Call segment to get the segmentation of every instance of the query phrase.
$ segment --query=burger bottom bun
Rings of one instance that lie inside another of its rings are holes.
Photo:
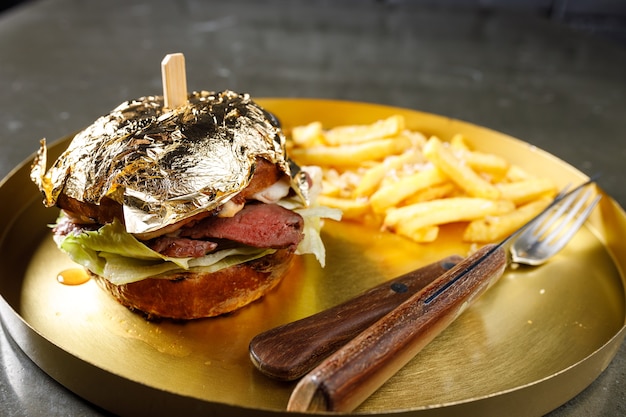
[[[118,285],[113,284],[101,276],[89,272],[90,276],[96,280],[99,285],[119,302],[133,311],[142,313],[149,319],[167,318],[181,320],[195,319],[216,316],[232,312],[262,297],[278,285],[290,268],[294,255],[295,248],[278,249],[275,253],[251,261],[230,267],[211,273],[198,273],[187,271],[180,271],[156,278],[149,278],[128,284]]]

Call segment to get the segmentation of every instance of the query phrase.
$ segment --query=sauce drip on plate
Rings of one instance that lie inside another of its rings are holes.
[[[71,268],[60,272],[57,276],[57,281],[62,284],[67,285],[80,285],[86,283],[90,278],[84,269],[80,268]]]

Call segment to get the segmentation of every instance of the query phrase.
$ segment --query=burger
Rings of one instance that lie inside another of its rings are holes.
[[[319,234],[322,217],[337,217],[338,212],[314,205],[318,173],[313,167],[299,167],[285,155],[286,138],[276,118],[253,101],[249,95],[226,91],[218,93],[203,91],[190,93],[186,103],[174,109],[166,109],[162,96],[148,96],[125,102],[76,135],[58,159],[47,170],[47,146],[44,138],[32,165],[31,178],[42,192],[44,206],[60,208],[60,214],[52,229],[55,242],[73,261],[81,265],[97,283],[123,305],[150,318],[194,319],[220,315],[234,311],[262,297],[276,286],[287,273],[295,255],[312,254],[324,265],[324,247]]]

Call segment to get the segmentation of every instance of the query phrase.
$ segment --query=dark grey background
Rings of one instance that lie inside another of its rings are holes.
[[[626,44],[626,1],[620,0],[383,0],[382,2],[399,5],[406,3],[432,8],[440,8],[474,10],[484,10],[511,11],[519,13],[529,13],[556,22],[562,23],[576,30],[590,33],[625,44]],[[0,11],[5,10],[25,2],[25,0],[2,0],[0,4]]]
[[[56,139],[85,126],[126,99],[161,92],[160,61],[167,52],[185,52],[189,89],[231,89],[256,96],[332,98],[383,103],[447,115],[505,132],[551,152],[588,174],[602,171],[600,185],[624,207],[626,203],[624,180],[626,153],[626,48],[624,44],[624,1],[470,1],[276,0],[272,1],[130,0],[41,0],[21,3],[0,13],[0,178],[35,151],[40,138]],[[8,339],[0,326],[0,415],[22,416],[107,415],[102,411],[81,400],[46,376]],[[626,348],[624,343],[613,363],[588,389],[554,412],[550,416],[626,416]]]

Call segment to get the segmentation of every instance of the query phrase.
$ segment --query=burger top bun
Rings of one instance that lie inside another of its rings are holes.
[[[285,138],[275,118],[252,101],[248,95],[227,91],[217,93],[202,91],[189,94],[187,102],[173,110],[165,109],[162,96],[148,96],[125,102],[75,136],[67,149],[46,172],[47,152],[45,140],[41,140],[41,146],[33,164],[31,177],[44,195],[44,204],[49,207],[56,205],[60,194],[83,203],[99,205],[105,198],[122,205],[125,226],[128,233],[144,233],[153,231],[222,205],[247,186],[253,175],[257,156],[273,163],[292,178],[292,188],[305,203],[309,202],[307,181],[285,155]]]

